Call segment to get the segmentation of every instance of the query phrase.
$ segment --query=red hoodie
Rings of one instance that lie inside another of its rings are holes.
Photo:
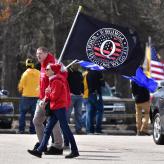
[[[68,110],[71,104],[71,99],[70,90],[67,78],[68,78],[68,73],[66,69],[62,69],[63,68],[65,67],[62,65],[61,65],[61,70],[60,68],[59,74],[61,74],[64,78],[66,86],[67,94],[67,107],[66,105],[67,110]]]
[[[52,76],[50,79],[52,78],[51,82],[54,78],[54,77],[59,78],[65,86],[66,96],[66,101],[67,99],[66,103],[66,106],[65,106],[68,111],[69,106],[70,108],[71,100],[70,91],[68,81],[67,82],[68,73],[67,71],[62,64],[53,64],[51,65],[50,66],[52,70],[53,70],[56,75]],[[50,88],[50,85],[49,86]],[[46,98],[47,100],[47,97]]]
[[[57,110],[63,108],[67,108],[68,102],[67,100],[68,96],[67,85],[65,77],[58,73],[58,74],[55,75],[51,77],[49,82],[49,86],[51,90],[51,92],[46,94],[46,101],[50,100],[50,109],[53,110]]]
[[[67,104],[66,109],[68,110],[71,104],[71,98],[69,85],[67,80],[68,74],[68,72],[66,71],[62,71],[64,72],[60,72],[60,73],[64,78],[65,81],[64,82],[66,86],[67,98]]]
[[[39,98],[42,99],[44,98],[45,94],[45,90],[48,86],[49,84],[49,80],[45,73],[45,70],[48,64],[51,63],[57,63],[57,59],[50,53],[49,52],[47,57],[41,65],[41,69],[40,73],[41,71],[40,76],[40,91]]]

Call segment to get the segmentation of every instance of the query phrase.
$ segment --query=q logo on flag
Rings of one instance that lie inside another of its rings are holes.
[[[128,42],[125,36],[119,31],[113,28],[102,28],[95,32],[89,39],[86,46],[86,52],[89,59],[90,60],[93,62],[106,68],[112,68],[117,67],[126,61],[128,54],[129,47],[128,46]]]

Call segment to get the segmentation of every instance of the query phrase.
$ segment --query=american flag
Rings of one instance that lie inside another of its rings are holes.
[[[155,79],[157,81],[164,80],[164,63],[160,62],[159,58],[158,57],[157,53],[154,47],[151,47],[151,58],[150,67],[151,77]]]

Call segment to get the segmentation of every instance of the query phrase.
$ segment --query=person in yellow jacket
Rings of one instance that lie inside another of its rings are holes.
[[[83,98],[86,99],[88,98],[88,94],[89,90],[88,92],[88,86],[86,77],[88,73],[88,71],[87,70],[83,72],[83,79],[84,87],[84,91]]]
[[[84,86],[84,97],[83,95],[84,100],[84,104],[86,111],[83,115],[82,117],[82,121],[84,126],[86,129],[86,133],[89,134],[94,134],[92,133],[100,134],[102,133],[102,129],[101,127],[102,123],[103,111],[103,103],[101,90],[101,86],[104,86],[105,84],[103,77],[101,73],[95,70],[88,70],[83,73],[83,77],[84,81],[83,80]],[[96,121],[96,127],[94,127],[94,118]]]
[[[27,111],[28,113],[29,111],[31,115],[30,122],[29,133],[31,134],[35,134],[35,128],[33,124],[33,118],[36,107],[37,99],[38,101],[39,91],[39,85],[40,75],[40,71],[34,68],[34,63],[32,59],[27,59],[26,62],[26,70],[22,75],[18,85],[18,90],[21,94],[22,95],[20,100],[19,109],[20,116],[19,119],[19,129],[18,133],[23,134],[25,131],[26,121],[25,119]]]
[[[86,112],[87,114],[87,109],[88,109],[90,104],[88,102],[88,92],[89,94],[88,88],[87,79],[86,79],[88,72],[88,70],[85,70],[83,73],[83,80],[84,88],[83,101],[85,109],[85,111],[82,116],[82,123],[84,128],[86,128],[87,124],[87,120],[85,119],[89,119],[85,117],[87,117]]]

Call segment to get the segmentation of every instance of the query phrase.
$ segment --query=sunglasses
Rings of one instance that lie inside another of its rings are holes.
[[[44,70],[48,71],[51,69],[47,68]]]

